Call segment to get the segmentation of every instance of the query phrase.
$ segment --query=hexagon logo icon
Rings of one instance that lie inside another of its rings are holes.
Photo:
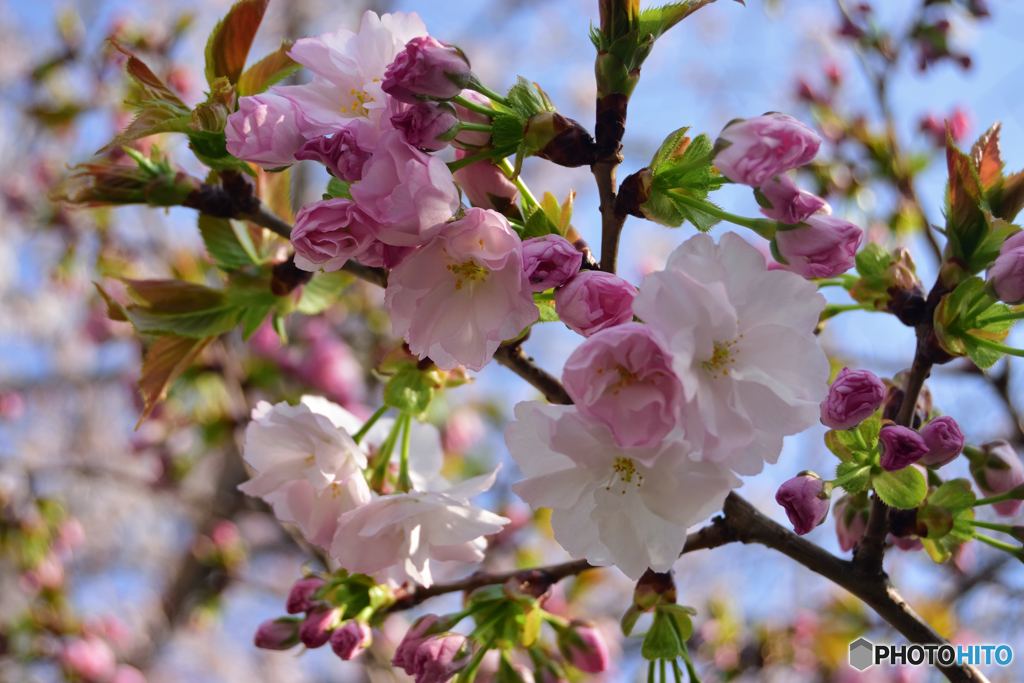
[[[849,662],[851,666],[859,671],[863,671],[873,665],[873,651],[874,647],[872,643],[863,638],[862,637],[850,644]]]

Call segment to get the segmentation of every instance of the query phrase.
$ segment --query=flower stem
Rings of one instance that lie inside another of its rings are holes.
[[[647,683],[656,683],[655,674],[655,660],[650,660],[649,664],[648,671]]]
[[[701,680],[694,666],[685,643],[682,643],[682,649],[683,657],[690,683],[701,683]]]
[[[859,476],[866,470],[870,470],[870,466],[866,465],[851,471],[842,476],[837,478],[831,482],[833,487],[837,488],[845,484]]]
[[[528,206],[536,207],[540,204],[520,176],[516,174],[512,165],[505,157],[497,165],[503,170],[508,178],[514,182],[521,193],[525,201]]]
[[[474,76],[470,80],[468,88],[484,95],[491,99],[491,100],[499,103],[507,107],[511,107],[509,101],[502,95],[488,88],[484,85]]]
[[[406,412],[400,419],[403,423],[403,427],[400,457],[400,467],[396,489],[402,492],[408,492],[411,488],[411,483],[409,475],[408,466],[410,448],[411,426],[412,416]]]
[[[1024,311],[1013,312],[989,317],[980,317],[977,322],[980,326],[987,326],[991,324],[1021,319],[1024,318]]]
[[[493,149],[488,149],[481,152],[447,163],[449,170],[453,172],[482,160],[489,159],[493,156]]]
[[[708,202],[673,191],[673,200],[700,210],[706,213],[731,223],[748,228],[767,239],[772,239],[777,229],[777,222],[768,220],[747,218],[727,212]]]
[[[682,671],[677,661],[676,660],[672,660],[673,671],[675,680],[675,683],[682,683]]]
[[[373,467],[370,485],[372,489],[380,492],[386,479],[388,465],[399,436],[403,421],[400,417],[394,424],[388,436],[382,444],[377,455],[377,459]]]
[[[859,310],[872,311],[876,310],[873,305],[864,303],[855,303],[853,304],[827,304],[821,314],[819,320],[822,321],[827,320],[841,313],[851,311]]]
[[[1017,540],[1022,540],[1022,532],[1024,532],[1024,527],[1002,524],[986,522],[978,520],[970,520],[973,526],[1003,533],[1008,535]]]
[[[971,334],[974,343],[986,348],[1009,355],[1020,357],[1024,357],[1024,350],[1013,348],[1000,343],[989,340]]]
[[[976,532],[974,537],[978,540],[990,546],[1008,553],[1019,559],[1022,559],[1022,549],[1021,547],[1006,543]]]
[[[500,114],[497,111],[484,105],[471,101],[461,96],[457,96],[451,101],[469,110],[480,113],[492,118]]]
[[[1010,500],[1019,500],[1024,499],[1024,485],[1020,485],[1004,493],[985,498],[978,500],[974,503],[973,507],[978,507]]]
[[[492,126],[488,124],[483,124],[460,122],[459,127],[460,131],[465,131],[492,132]]]
[[[382,405],[352,437],[356,444],[358,445],[374,425],[384,414],[390,407],[386,405]]]

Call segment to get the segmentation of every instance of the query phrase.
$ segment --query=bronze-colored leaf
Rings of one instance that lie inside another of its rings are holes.
[[[991,128],[982,135],[972,147],[970,156],[977,170],[980,183],[986,193],[998,186],[1002,178],[1002,170],[1003,164],[1000,153],[999,144],[1000,122],[996,122]]]
[[[227,77],[232,84],[237,83],[244,69],[250,48],[270,0],[239,0],[216,26],[210,36],[206,48],[206,64],[205,73],[208,83],[212,84],[217,77]]]
[[[290,41],[283,41],[281,47],[269,54],[245,71],[240,77],[237,84],[238,96],[250,96],[264,92],[268,87],[286,78],[299,69],[301,65],[294,61],[287,53],[294,44]]]
[[[148,348],[143,361],[141,375],[138,386],[143,399],[143,410],[136,429],[145,421],[159,402],[164,399],[170,386],[194,361],[215,337],[190,338],[167,335],[157,338]]]
[[[1009,222],[1013,221],[1024,206],[1024,170],[1006,177],[1002,190],[999,196],[998,206],[993,206],[993,214]]]
[[[288,223],[294,223],[294,216],[292,207],[290,169],[278,172],[268,172],[258,169],[258,186],[260,190],[260,196],[264,204],[275,214]]]

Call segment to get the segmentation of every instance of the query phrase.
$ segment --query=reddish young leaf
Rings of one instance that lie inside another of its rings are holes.
[[[244,72],[238,80],[237,89],[239,97],[250,96],[264,92],[270,86],[282,80],[302,67],[287,54],[293,45],[292,41],[283,41],[281,47],[263,58]]]
[[[270,0],[239,0],[216,26],[211,34],[206,47],[206,64],[205,73],[208,83],[212,84],[217,77],[227,77],[232,84],[237,83],[244,69],[248,53]]]
[[[1003,164],[1000,153],[999,144],[999,135],[1002,123],[996,122],[989,130],[984,133],[972,147],[970,156],[977,169],[980,183],[986,193],[999,185],[1003,178],[1002,170]]]
[[[136,429],[145,421],[159,402],[164,399],[170,386],[178,376],[187,369],[215,337],[190,338],[167,335],[156,339],[148,349],[143,360],[141,375],[138,386],[143,399],[143,410]]]

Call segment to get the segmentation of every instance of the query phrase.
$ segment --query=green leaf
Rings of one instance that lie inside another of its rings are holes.
[[[942,507],[924,503],[917,510],[918,535],[935,540],[943,537],[951,532],[954,522],[954,517],[949,511]]]
[[[693,12],[707,3],[687,1],[682,2],[672,3],[656,8],[648,8],[641,12],[639,20],[639,35],[651,35],[654,39],[658,38]]]
[[[218,218],[200,212],[198,219],[199,230],[211,259],[223,270],[229,271],[244,267],[258,262],[251,241],[245,228],[238,229],[230,219]],[[241,234],[245,234],[245,244],[241,238]]]
[[[641,655],[646,659],[651,661],[660,659],[673,660],[683,656],[683,644],[671,622],[675,621],[675,616],[659,607],[655,609],[653,623],[644,638],[641,648]]]
[[[693,635],[693,626],[691,616],[698,614],[694,608],[687,606],[675,604],[664,604],[658,606],[655,610],[667,612],[674,620],[677,632],[677,636],[683,644]]]
[[[837,467],[836,472],[836,478],[845,476],[854,471],[860,472],[840,487],[852,495],[869,489],[871,484],[872,475],[871,468],[862,463],[853,460],[840,463]]]
[[[629,637],[631,634],[635,625],[643,611],[635,604],[631,604],[621,619],[620,624],[621,630],[624,636]]]
[[[665,139],[653,157],[649,167],[653,173],[657,171],[674,156],[681,156],[680,147],[685,151],[684,145],[688,145],[689,141],[686,135],[691,127],[687,126],[676,130]]]
[[[208,83],[213,83],[217,77],[226,77],[233,84],[238,82],[244,68],[248,53],[270,0],[241,0],[231,7],[228,13],[215,27],[208,40],[205,52],[206,65],[205,72]]]
[[[900,470],[893,472],[883,471],[874,475],[872,482],[873,487],[883,502],[892,507],[905,510],[912,509],[921,504],[927,494],[927,486],[925,478],[921,471],[911,465]]]
[[[353,281],[353,276],[343,271],[339,270],[327,273],[316,274],[307,284],[303,285],[302,293],[297,306],[298,311],[307,315],[315,315],[321,313],[335,303],[341,294]]]
[[[853,450],[851,445],[845,442],[842,435],[847,432],[840,430],[833,430],[826,431],[825,438],[825,443],[827,448],[843,462],[853,461]]]
[[[263,58],[244,72],[238,79],[237,88],[239,97],[255,95],[264,92],[270,87],[291,75],[300,69],[301,65],[296,62],[287,54],[293,45],[292,41],[284,40],[279,48]]]
[[[267,303],[244,308],[241,321],[243,330],[242,334],[245,342],[256,332],[273,308],[273,304]]]
[[[351,200],[352,198],[350,191],[351,183],[332,177],[329,181],[327,187],[327,194],[334,198],[343,198]]]
[[[555,309],[553,300],[535,300],[536,303],[540,312],[538,322],[539,323],[558,322],[560,319]]]
[[[880,416],[876,414],[868,418],[860,424],[857,430],[868,447],[868,452],[872,453],[876,450],[882,424]]]
[[[215,337],[197,338],[199,339],[168,335],[157,338],[147,349],[144,357],[138,386],[143,400],[143,408],[137,428],[148,418],[154,408],[165,396],[170,385],[187,369]]]
[[[536,606],[530,608],[524,608],[524,621],[522,625],[520,640],[523,647],[529,648],[537,642],[543,621],[543,610]]]
[[[423,373],[414,366],[410,365],[401,368],[390,378],[385,386],[383,399],[384,404],[414,415],[419,415],[425,412],[433,399],[435,388]]]
[[[557,111],[548,96],[535,84],[519,75],[517,82],[508,92],[507,99],[512,109],[522,121],[526,121],[536,114],[545,111],[553,112]]]
[[[972,362],[979,368],[984,370],[990,368],[996,364],[1004,355],[1002,352],[983,346],[975,341],[974,337],[970,335],[965,335],[962,339],[963,346]]]
[[[172,280],[136,280],[124,279],[137,303],[127,306],[126,312],[135,329],[143,333],[173,335],[194,338],[215,337],[234,328],[238,323],[243,312],[242,306],[231,300],[224,292],[187,282]]]
[[[676,209],[683,218],[688,221],[701,232],[708,232],[721,221],[721,219],[694,207],[678,202],[674,202]],[[671,191],[668,198],[672,198]],[[710,202],[713,206],[717,206]]]
[[[874,282],[882,280],[891,261],[891,256],[881,245],[875,242],[870,242],[855,256],[856,271],[864,278]]]
[[[558,227],[553,223],[544,210],[537,208],[528,216],[522,236],[523,240],[535,237],[539,237],[551,234],[558,234]]]
[[[193,132],[189,135],[190,147],[198,160],[215,170],[240,170],[254,177],[256,173],[249,164],[236,158],[226,151],[226,135],[222,132],[204,132]]]
[[[928,496],[928,504],[942,507],[955,515],[972,508],[977,499],[969,480],[963,478],[959,478],[945,482]]]

